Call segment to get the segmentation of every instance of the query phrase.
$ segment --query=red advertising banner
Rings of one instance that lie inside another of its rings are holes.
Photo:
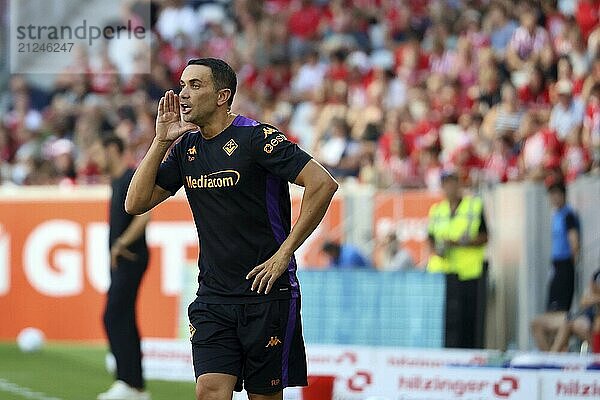
[[[427,255],[425,243],[427,238],[428,212],[431,206],[442,199],[441,194],[432,193],[424,191],[412,191],[399,193],[377,193],[374,198],[374,233],[378,238],[390,231],[394,231],[400,241],[411,253],[416,264],[425,264]]]
[[[108,243],[108,192],[106,188],[65,190],[50,188],[46,189],[22,190],[0,193],[0,314],[3,322],[0,326],[0,339],[14,339],[23,327],[40,328],[49,339],[104,340],[102,321],[106,292],[110,282]],[[198,242],[196,231],[185,196],[175,196],[154,209],[147,231],[147,239],[150,249],[150,263],[141,286],[138,302],[138,320],[142,334],[148,337],[176,338],[178,334],[179,302],[185,276],[184,268],[197,268]],[[327,232],[341,232],[342,216],[342,199],[335,199],[320,229],[304,246],[298,257],[300,265],[324,266],[319,249]],[[301,198],[294,195],[294,216],[298,215]]]
[[[13,340],[21,329],[30,326],[40,328],[50,339],[103,339],[102,316],[109,279],[108,228],[108,193],[83,196],[71,192],[57,196],[55,191],[22,198],[0,197],[0,313],[4,322],[0,325],[0,338]],[[144,335],[163,337],[176,337],[176,304],[182,267],[195,264],[197,256],[197,240],[189,209],[183,197],[165,202],[154,211],[147,235],[151,250],[150,264],[142,284],[138,306],[140,311],[139,322]]]

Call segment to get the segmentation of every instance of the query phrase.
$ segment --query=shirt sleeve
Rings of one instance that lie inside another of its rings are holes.
[[[300,172],[312,157],[304,151],[296,144],[289,141],[284,134],[274,127],[262,124],[256,127],[253,132],[250,139],[250,145],[256,162],[268,171],[290,182],[294,182]]]
[[[565,217],[565,223],[567,231],[571,230],[572,229],[579,231],[579,222],[577,216],[572,212],[568,212]]]
[[[167,157],[160,165],[156,177],[156,184],[165,190],[169,191],[173,195],[182,187],[183,183],[180,167],[179,157],[180,143],[182,142],[178,142],[171,148]]]

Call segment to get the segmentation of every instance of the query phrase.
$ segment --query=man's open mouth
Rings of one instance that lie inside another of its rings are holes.
[[[187,114],[191,111],[192,107],[190,105],[184,104],[180,104],[181,113],[183,114]]]

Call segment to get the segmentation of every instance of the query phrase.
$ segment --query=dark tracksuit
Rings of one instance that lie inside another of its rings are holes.
[[[141,358],[140,337],[136,322],[135,304],[139,287],[148,262],[148,250],[144,234],[129,246],[128,250],[136,255],[136,259],[132,261],[119,257],[116,268],[111,268],[111,282],[108,292],[106,307],[103,320],[111,351],[116,359],[116,379],[124,382],[133,387],[142,389],[145,385],[142,374]],[[127,190],[134,173],[134,169],[128,169],[122,176],[112,181],[112,194],[110,206],[110,223],[109,244],[111,248],[118,238],[127,228],[134,218],[125,212],[124,206]]]

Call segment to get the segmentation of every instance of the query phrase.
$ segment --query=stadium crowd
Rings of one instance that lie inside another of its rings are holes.
[[[80,49],[76,61],[89,72],[81,74],[66,72],[56,77],[51,90],[35,87],[22,76],[12,75],[7,92],[0,98],[0,181],[20,185],[55,184],[65,185],[98,183],[103,179],[90,154],[98,148],[98,138],[112,131],[127,141],[133,163],[140,160],[153,137],[156,103],[165,90],[178,87],[179,76],[190,57],[216,57],[226,59],[237,71],[239,80],[233,111],[274,124],[318,158],[339,180],[350,179],[384,188],[418,188],[439,189],[441,169],[454,169],[466,185],[492,184],[523,179],[543,180],[559,174],[569,181],[600,166],[600,0],[517,1],[505,0],[240,0],[227,1],[137,0],[126,2],[121,18],[152,25],[151,73],[137,73],[135,67],[109,50],[93,56]],[[138,10],[152,9],[148,22]]]

